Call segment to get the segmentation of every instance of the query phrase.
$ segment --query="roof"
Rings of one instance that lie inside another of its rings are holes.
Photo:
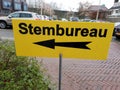
[[[16,11],[12,13],[32,13],[36,14],[38,13],[27,11]]]
[[[120,9],[120,6],[116,6],[118,7],[112,7],[109,9]]]
[[[114,5],[109,9],[120,9],[120,2],[116,2],[118,3],[114,3]]]
[[[93,11],[99,11],[97,10],[104,11],[108,11],[108,9],[109,8],[105,7],[105,5],[92,5],[87,9]]]

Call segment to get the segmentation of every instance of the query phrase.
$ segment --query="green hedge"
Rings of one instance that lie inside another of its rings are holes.
[[[15,51],[14,44],[11,42],[6,41],[2,41],[1,43],[0,41],[0,90],[50,90],[52,89],[49,89],[50,83],[49,77],[48,79],[44,74],[44,70],[42,68],[40,63],[38,64],[37,60],[34,59],[36,58],[24,57],[17,57]]]

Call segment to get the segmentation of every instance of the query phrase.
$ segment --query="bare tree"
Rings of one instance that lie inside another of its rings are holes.
[[[58,3],[55,2],[51,2],[50,5],[52,9],[57,10],[61,8],[56,4]]]
[[[43,10],[44,14],[51,16],[54,14],[54,10],[53,9],[50,5],[51,4],[44,3],[44,6],[43,4],[44,12]]]
[[[88,8],[90,7],[91,3],[87,2],[80,2],[79,5],[78,12],[78,16],[81,18],[85,18],[85,17],[87,13]]]
[[[52,16],[54,13],[54,11],[50,4],[45,3],[43,0],[34,0],[34,2],[30,0],[28,2],[29,11],[37,12],[38,13],[42,15],[42,14]]]
[[[39,0],[35,3],[37,3],[37,7],[38,13],[42,15],[43,13],[43,2],[44,4],[43,0]]]
[[[31,0],[27,0],[28,8],[32,8],[31,7],[33,8],[34,6],[33,2]]]

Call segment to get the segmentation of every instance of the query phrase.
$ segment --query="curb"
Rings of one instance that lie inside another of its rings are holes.
[[[7,40],[14,41],[14,38],[8,37],[0,37],[0,41],[2,41]]]

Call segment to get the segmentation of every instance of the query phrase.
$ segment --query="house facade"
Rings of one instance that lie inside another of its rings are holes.
[[[119,0],[115,0],[113,6],[109,9],[109,13],[107,19],[108,21],[115,22],[120,22],[120,4]]]
[[[16,11],[27,11],[28,10],[28,6],[27,5],[26,0],[0,0],[0,16],[8,15],[10,13]]]
[[[87,16],[90,17],[92,19],[96,19],[97,13],[99,13],[98,18],[99,19],[103,20],[107,18],[106,17],[108,13],[108,8],[104,5],[92,5],[88,8],[87,13],[88,11]]]

